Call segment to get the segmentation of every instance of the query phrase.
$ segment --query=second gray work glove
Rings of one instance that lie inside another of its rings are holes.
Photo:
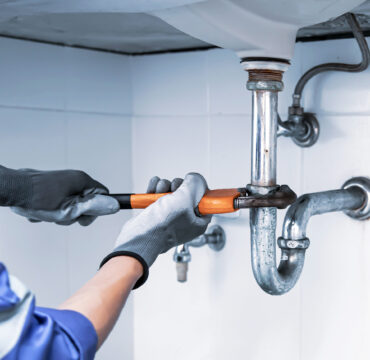
[[[144,210],[137,216],[128,221],[123,227],[115,245],[114,251],[103,260],[101,266],[102,266],[111,258],[124,255],[133,257],[140,261],[144,269],[144,274],[134,287],[136,288],[142,285],[148,277],[148,268],[152,265],[159,254],[164,253],[173,247],[188,242],[204,233],[211,219],[212,215],[204,216],[198,216],[195,211],[200,201],[207,190],[207,184],[204,178],[200,174],[194,173],[189,173],[176,191],[161,198]],[[148,187],[149,192],[166,192],[175,188],[182,180],[176,179],[171,183],[166,180],[160,180],[154,177]]]
[[[98,216],[112,214],[119,211],[119,203],[113,198],[103,195],[109,193],[108,189],[103,185],[82,171],[73,170],[42,171],[30,169],[21,169],[19,170],[13,170],[15,179],[22,179],[23,183],[24,194],[20,200],[14,204],[17,206],[11,206],[11,210],[17,214],[25,217],[32,222],[38,222],[43,221],[56,223],[60,225],[68,225],[77,222],[84,226],[91,224]]]

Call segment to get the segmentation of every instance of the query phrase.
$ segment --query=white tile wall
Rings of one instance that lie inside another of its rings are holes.
[[[92,51],[77,51],[72,48],[65,48],[67,58],[66,69],[67,74],[66,81],[68,89],[66,93],[66,106],[67,110],[92,112],[131,115],[132,94],[131,90],[130,61],[129,57],[108,53]]]
[[[108,185],[112,191],[144,191],[149,178],[154,175],[171,178],[184,175],[187,171],[199,171],[206,176],[211,188],[243,186],[249,181],[250,153],[250,96],[245,89],[246,76],[233,53],[222,50],[137,57],[129,59],[121,56],[1,39],[0,72],[5,85],[0,90],[0,147],[3,155],[2,164],[12,167],[59,168],[81,168]],[[228,241],[224,251],[217,254],[206,248],[192,250],[188,284],[176,284],[172,252],[161,256],[151,269],[150,281],[134,294],[135,310],[130,299],[116,329],[97,357],[102,359],[169,360],[279,359],[298,360],[369,359],[370,310],[369,224],[356,222],[339,213],[312,218],[308,233],[312,241],[302,278],[292,293],[279,297],[272,297],[262,292],[254,281],[250,265],[248,213],[244,212],[238,217],[213,219],[225,228]],[[314,148],[301,150],[288,139],[279,139],[278,160],[278,178],[280,183],[287,183],[299,193],[337,188],[348,178],[355,175],[370,175],[368,155],[370,147],[369,71],[361,74],[327,73],[311,81],[303,94],[306,109],[317,113],[322,129],[320,141]],[[100,219],[90,227],[73,226],[66,228],[45,224],[31,224],[1,208],[0,228],[3,235],[0,250],[8,267],[37,293],[40,304],[53,306],[59,303],[93,274],[102,255],[109,250],[120,227],[130,214],[123,213]],[[297,44],[292,66],[285,75],[285,90],[280,96],[280,114],[285,118],[296,79],[309,67],[327,61],[359,61],[358,53],[353,39]],[[279,230],[284,212],[279,212]]]
[[[33,42],[18,41],[11,39],[1,38],[1,45],[3,52],[0,61],[0,72],[2,81],[2,85],[0,89],[0,105],[49,109],[63,109],[65,105],[66,83],[66,69],[65,64],[66,60],[64,48],[54,46],[47,46]],[[50,84],[53,84],[51,89]]]
[[[2,233],[0,243],[2,260],[9,267],[10,271],[18,276],[37,294],[40,304],[55,306],[68,294],[68,278],[64,275],[68,273],[66,232],[61,228],[46,224],[30,224],[26,219],[14,215],[6,208],[1,208],[0,224]],[[27,168],[56,169],[65,167],[65,157],[64,150],[65,136],[64,132],[65,114],[58,112],[11,109],[0,108],[0,146],[2,157],[2,164],[14,168]],[[61,285],[55,288],[55,282]]]
[[[128,191],[131,187],[131,119],[120,116],[101,115],[81,113],[68,113],[67,118],[67,159],[68,167],[85,171],[93,177],[107,186],[111,191],[116,193]],[[116,215],[97,219],[95,223],[88,227],[74,226],[68,228],[70,237],[69,244],[70,274],[71,290],[75,291],[83,284],[85,280],[93,275],[96,271],[103,254],[108,253],[113,246],[115,240],[119,233],[121,226],[130,216],[130,212],[121,212]],[[80,261],[82,255],[84,259],[84,266]],[[87,250],[89,257],[83,256]]]
[[[313,219],[308,227],[312,245],[308,252],[307,262],[302,284],[303,359],[327,359],[335,352],[337,359],[369,359],[369,345],[366,340],[370,335],[369,330],[370,312],[368,298],[370,286],[367,276],[369,272],[369,255],[366,251],[370,233],[369,224],[357,222],[342,214],[332,214]],[[324,116],[320,116],[323,135],[318,144],[305,154],[305,164],[303,172],[305,177],[305,191],[316,191],[339,187],[352,176],[370,175],[370,164],[366,154],[370,149],[370,116]]]
[[[135,292],[135,306],[138,310],[135,314],[135,322],[137,326],[135,334],[135,359],[148,358],[159,359],[165,356],[172,359],[185,360],[200,357],[206,359],[209,353],[210,339],[209,327],[210,323],[209,300],[209,288],[208,277],[210,254],[202,250],[203,256],[195,257],[190,270],[189,277],[198,279],[184,286],[177,284],[175,280],[175,268],[171,256],[161,256],[151,269],[151,280],[142,288]],[[200,117],[141,117],[133,119],[134,130],[133,145],[134,191],[145,191],[148,179],[154,174],[172,179],[177,176],[182,176],[190,171],[197,171],[208,175],[208,145],[207,130],[207,119]],[[197,347],[189,347],[187,343],[196,343]],[[161,342],[155,334],[161,334]],[[181,342],[177,339],[187,339]],[[200,343],[199,337],[204,338]],[[190,330],[196,327],[197,331]]]
[[[1,54],[0,67],[2,82],[0,89],[0,148],[2,156],[1,164],[14,168],[25,167],[43,169],[79,168],[86,171],[116,192],[129,192],[131,188],[131,118],[126,115],[131,113],[131,84],[128,57],[1,38],[0,43]],[[7,208],[2,208],[0,219],[1,240],[0,245],[1,260],[9,267],[10,272],[17,276],[35,292],[39,306],[56,306],[96,273],[100,261],[111,248],[123,222],[131,215],[127,212],[99,219],[88,228],[75,225],[64,227],[51,224],[31,224],[25,219],[13,214]],[[117,329],[98,353],[97,359],[133,359],[132,304],[131,298],[117,325]]]
[[[360,73],[330,72],[320,74],[309,82],[304,92],[304,104],[307,110],[323,114],[347,115],[366,115],[370,113],[370,93],[369,89],[370,77],[370,71]],[[304,71],[323,62],[333,61],[353,63],[360,63],[360,52],[357,45],[354,41],[342,40],[335,40],[328,42],[319,44],[309,43],[302,47],[302,67]],[[370,38],[367,43],[370,44]]]
[[[245,85],[248,77],[239,64],[240,60],[234,52],[220,49],[204,53],[206,58],[207,89],[209,96],[209,107],[208,111],[213,114],[250,114],[250,104],[251,98],[250,94],[246,94],[246,89]]]
[[[135,360],[184,359],[204,360],[245,359],[253,360],[282,359],[303,360],[366,359],[370,358],[369,335],[370,256],[369,223],[358,223],[339,213],[313,218],[307,231],[312,241],[302,279],[293,291],[281,297],[272,297],[260,291],[253,278],[250,263],[248,213],[244,212],[235,219],[215,218],[225,228],[228,241],[222,253],[216,254],[207,249],[193,249],[188,284],[176,284],[172,252],[162,255],[154,265],[147,285],[135,293]],[[211,188],[241,186],[249,182],[250,152],[250,96],[245,90],[246,75],[242,72],[234,53],[222,50],[204,52],[134,58],[133,75],[134,82],[133,161],[134,187],[136,191],[144,190],[148,177],[154,174],[171,177],[181,175],[192,167],[205,173]],[[355,175],[370,175],[368,155],[370,148],[369,70],[361,74],[326,73],[311,81],[304,93],[304,102],[307,110],[316,112],[321,124],[321,139],[314,148],[301,150],[288,138],[279,139],[278,158],[278,178],[280,183],[287,183],[299,193],[338,188],[348,178]],[[286,90],[280,95],[280,114],[285,118],[295,84],[301,74],[310,67],[325,61],[359,61],[358,52],[353,39],[297,44],[292,65],[284,77]],[[280,230],[284,211],[279,213]]]
[[[134,179],[134,191],[141,192],[145,190],[149,179],[154,175],[170,179],[180,176],[184,176],[187,172],[196,171],[208,172],[207,164],[208,148],[208,138],[203,136],[207,132],[208,126],[207,119],[202,117],[166,117],[133,117],[133,168],[141,174]]]
[[[174,54],[170,56],[166,55],[158,55],[143,57],[135,57],[132,59],[133,99],[133,110],[135,115],[181,115],[179,116],[205,114],[207,111],[207,93],[204,85],[206,77],[205,72],[205,52],[197,52],[195,53],[186,53]],[[192,74],[192,77],[183,76],[185,74]],[[194,84],[194,78],[198,80]],[[167,72],[162,70],[167,68]]]

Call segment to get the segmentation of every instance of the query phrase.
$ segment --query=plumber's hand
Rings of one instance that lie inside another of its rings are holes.
[[[16,172],[25,179],[25,183],[29,188],[27,200],[22,202],[22,206],[12,206],[11,210],[17,214],[26,217],[32,222],[38,222],[43,221],[56,223],[60,225],[69,225],[77,221],[84,226],[91,224],[98,216],[112,214],[120,210],[118,201],[113,198],[103,195],[109,193],[108,189],[85,173],[77,170],[42,171],[29,169],[21,169]]]
[[[199,202],[207,190],[207,184],[204,178],[200,175],[196,173],[188,173],[182,183],[181,179],[176,179],[171,183],[167,180],[161,180],[156,177],[151,180],[148,188],[148,192],[167,192],[170,190],[176,190],[172,194],[162,197],[153,204],[144,210],[136,217],[130,220],[124,225],[116,242],[114,251],[103,260],[101,266],[105,264],[112,257],[124,255],[133,257],[140,261],[144,269],[144,276],[137,282],[135,289],[144,283],[148,275],[148,269],[153,263],[159,254],[166,252],[171,248],[185,243],[204,233],[208,225],[211,220],[211,216],[197,216],[195,210]]]

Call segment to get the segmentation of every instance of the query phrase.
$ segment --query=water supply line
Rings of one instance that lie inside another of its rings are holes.
[[[361,54],[361,60],[358,64],[335,63],[325,63],[314,67],[305,72],[299,80],[296,85],[293,96],[293,102],[288,111],[288,119],[284,122],[278,116],[278,121],[280,128],[279,135],[290,137],[298,145],[302,147],[309,147],[316,143],[318,139],[320,131],[319,123],[315,115],[309,112],[305,112],[301,104],[302,95],[304,88],[308,81],[318,74],[329,71],[356,72],[364,71],[368,68],[370,61],[370,53],[368,45],[355,15],[351,13],[343,15],[350,27],[359,47]]]
[[[272,295],[281,295],[292,289],[301,274],[309,241],[305,234],[308,221],[313,215],[336,211],[345,211],[352,217],[363,220],[370,216],[370,178],[354,178],[345,184],[342,189],[303,195],[295,203],[290,206],[285,218],[282,237],[276,240],[276,221],[277,209],[273,207],[250,208],[251,253],[253,273],[257,282],[263,290]],[[249,58],[242,60],[242,65],[249,74],[247,88],[252,91],[252,115],[251,184],[246,186],[249,194],[256,195],[266,195],[275,190],[277,186],[276,177],[276,163],[278,116],[278,92],[283,89],[282,76],[289,64],[286,60]],[[276,243],[278,243],[282,251],[280,263],[276,265]]]
[[[293,102],[292,107],[300,107],[302,103],[300,103],[302,95],[303,90],[308,81],[313,77],[323,72],[331,71],[354,72],[360,72],[366,70],[369,64],[370,60],[370,55],[369,50],[366,39],[363,34],[355,15],[351,13],[346,13],[348,14],[343,15],[348,23],[357,42],[359,46],[361,53],[362,58],[360,63],[355,64],[337,63],[325,63],[314,67],[304,73],[297,83],[294,91],[293,98]]]

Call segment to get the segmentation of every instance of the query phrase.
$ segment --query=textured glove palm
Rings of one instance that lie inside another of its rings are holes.
[[[185,243],[204,233],[208,225],[211,220],[211,216],[197,216],[195,212],[199,202],[207,190],[207,185],[205,180],[201,175],[194,173],[189,173],[185,178],[180,187],[172,194],[162,197],[136,217],[130,220],[124,225],[116,243],[114,251],[103,260],[102,265],[114,256],[125,255],[132,256],[138,259],[142,264],[144,268],[144,276],[135,287],[138,287],[146,280],[148,269],[153,263],[159,254],[166,252],[171,248]],[[155,188],[161,187],[161,182]]]

